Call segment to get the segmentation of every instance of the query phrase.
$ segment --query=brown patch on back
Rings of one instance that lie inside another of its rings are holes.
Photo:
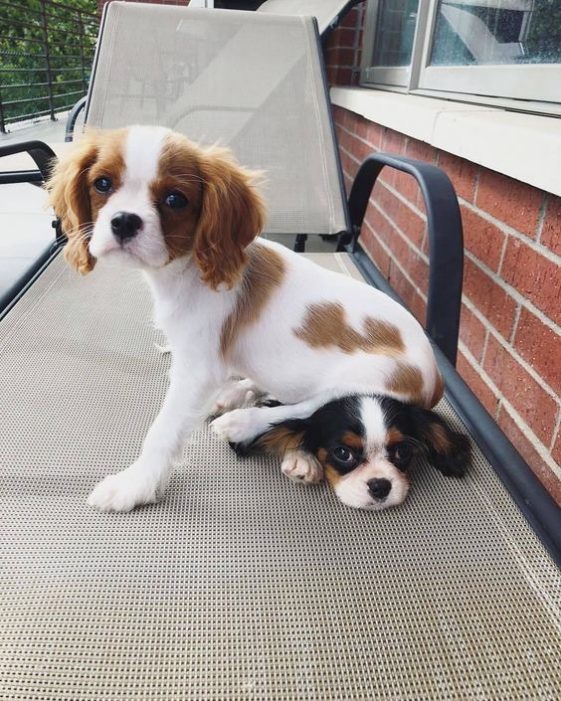
[[[283,260],[275,251],[256,243],[248,249],[249,261],[245,269],[240,291],[234,309],[224,322],[221,332],[220,345],[221,354],[224,358],[230,353],[239,335],[245,327],[255,323],[259,318],[276,288],[280,286],[285,273],[285,268]]]
[[[281,425],[274,428],[263,435],[255,442],[257,447],[269,453],[282,456],[286,452],[290,450],[295,450],[300,449],[304,433],[300,432],[296,433]]]
[[[396,356],[403,352],[404,346],[399,329],[391,323],[366,316],[363,321],[363,331],[359,332],[348,324],[343,304],[327,302],[309,305],[307,313],[300,327],[294,330],[294,335],[313,348],[323,347],[328,348],[334,346],[346,353],[352,353],[356,351]]]
[[[442,377],[439,371],[437,369],[437,374],[434,391],[432,396],[430,402],[429,408],[436,406],[442,397],[444,393],[444,382]]]
[[[424,386],[422,374],[419,368],[403,363],[398,363],[397,367],[387,380],[386,385],[386,390],[405,396],[406,400],[422,406],[426,403],[423,398],[423,388]]]

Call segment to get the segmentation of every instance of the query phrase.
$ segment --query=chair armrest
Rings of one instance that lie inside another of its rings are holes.
[[[29,182],[34,183],[42,183],[48,179],[53,162],[57,157],[52,148],[43,142],[36,140],[31,141],[22,142],[0,146],[0,158],[26,152],[33,160],[37,166],[37,170],[16,170],[0,172],[0,184]]]
[[[65,131],[65,142],[72,142],[74,139],[74,130],[76,123],[78,117],[81,111],[85,108],[87,100],[87,96],[84,96],[77,101],[72,108],[69,114],[66,122]]]
[[[352,228],[352,251],[356,249],[358,238],[372,189],[381,170],[388,166],[412,175],[418,181],[425,203],[429,244],[429,271],[426,328],[429,335],[453,366],[456,362],[463,276],[463,234],[459,206],[454,189],[447,175],[435,166],[404,157],[377,152],[366,158],[355,177],[348,202]]]

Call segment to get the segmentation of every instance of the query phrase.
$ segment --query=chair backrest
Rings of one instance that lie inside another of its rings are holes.
[[[88,101],[86,124],[96,127],[113,128],[137,123],[167,126],[181,132],[202,145],[217,143],[230,147],[242,165],[266,171],[265,195],[270,209],[266,233],[332,234],[348,230],[348,217],[315,20],[239,11],[194,9],[114,1],[105,7]]]
[[[320,34],[322,34],[337,22],[338,18],[351,6],[356,3],[349,0],[266,0],[256,11],[261,12],[271,13],[279,15],[308,16],[312,16],[316,18]]]

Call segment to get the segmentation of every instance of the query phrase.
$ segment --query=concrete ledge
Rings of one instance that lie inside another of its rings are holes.
[[[433,146],[561,197],[561,178],[559,172],[561,161],[561,120],[557,118],[509,111],[496,108],[471,105],[439,99],[372,89],[335,87],[331,89],[331,103],[361,115],[367,119],[427,143]]]

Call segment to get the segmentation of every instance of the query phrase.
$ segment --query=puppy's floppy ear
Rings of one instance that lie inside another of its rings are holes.
[[[200,217],[195,235],[193,251],[194,258],[202,274],[203,281],[215,289],[223,282],[229,289],[236,282],[246,261],[245,247],[260,233],[264,225],[265,213],[264,201],[255,188],[255,183],[260,174],[244,169],[235,163],[227,150],[215,148],[202,154],[200,165],[201,175],[203,182],[203,197]]]
[[[96,160],[98,149],[99,136],[94,132],[89,132],[73,145],[71,149],[63,155],[54,168],[47,185],[49,193],[49,202],[60,219],[62,228],[68,239],[64,252],[66,260],[77,270],[83,274],[90,272],[95,264],[95,259],[90,255],[88,245],[92,216],[87,181],[87,173]]]
[[[305,441],[305,436],[308,425],[308,421],[303,419],[292,419],[271,426],[269,430],[252,440],[250,444],[238,443],[230,443],[231,448],[240,456],[247,456],[261,453],[265,453],[282,456],[289,450],[296,450],[302,447]]]
[[[429,462],[440,471],[443,475],[448,476],[460,477],[464,475],[470,459],[471,449],[469,439],[463,434],[453,431],[441,417],[434,412],[417,407],[410,407],[414,430],[414,436],[422,445],[426,452]]]

